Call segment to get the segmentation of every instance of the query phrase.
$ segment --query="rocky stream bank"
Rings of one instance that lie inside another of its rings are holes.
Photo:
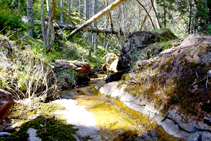
[[[133,33],[127,37],[118,61],[114,63],[119,67],[111,75],[107,76],[105,85],[105,76],[89,80],[87,75],[79,75],[78,80],[82,80],[89,81],[88,85],[84,86],[77,85],[76,80],[71,78],[70,83],[66,82],[61,84],[65,89],[71,87],[73,83],[75,88],[57,93],[59,99],[45,104],[41,104],[37,102],[29,106],[29,112],[33,112],[32,116],[24,128],[28,130],[23,130],[19,125],[9,124],[5,120],[2,124],[6,127],[1,130],[14,132],[9,139],[14,139],[18,136],[24,136],[21,138],[27,140],[29,136],[34,140],[48,139],[51,140],[56,136],[58,140],[85,140],[96,141],[100,140],[117,141],[167,140],[207,141],[211,140],[211,106],[210,102],[211,98],[211,37],[194,34],[189,35],[184,39],[176,39],[176,41],[169,41],[160,47],[157,43],[153,43],[160,39],[162,34],[158,34],[143,31]],[[88,64],[79,62],[79,65],[75,65],[76,62],[70,62],[56,61],[56,69],[59,75],[62,69],[66,70],[66,68],[78,66],[87,66],[89,72],[90,67]],[[24,113],[17,110],[16,113],[19,113],[19,118],[28,119],[29,115]],[[118,58],[114,55],[110,60],[105,58],[106,62],[113,62]],[[105,64],[103,69],[111,70],[110,65]],[[30,132],[42,138],[33,138]],[[10,117],[18,117],[11,113]],[[4,136],[11,135],[5,133],[4,131]],[[33,120],[37,122],[32,124]],[[8,138],[1,138],[6,140]],[[28,109],[22,106],[22,108]]]

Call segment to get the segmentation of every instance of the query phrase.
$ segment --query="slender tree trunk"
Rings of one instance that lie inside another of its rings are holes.
[[[91,58],[91,49],[93,45],[93,33],[89,33],[89,42],[90,46],[89,55]],[[92,5],[90,0],[88,0],[88,5],[89,9],[88,7],[88,13],[89,13],[87,17],[89,19],[92,15]]]
[[[20,0],[18,0],[18,10],[20,10]]]
[[[157,25],[157,28],[160,29],[161,27],[161,25],[158,18],[157,17],[157,13],[156,8],[157,10],[157,6],[156,1],[154,5],[154,0],[151,0],[152,7],[154,11]]]
[[[49,17],[49,0],[46,0],[46,2],[47,14]]]
[[[60,19],[60,23],[63,24],[64,23],[64,19],[62,18],[64,17],[63,14],[64,16],[63,11],[63,0],[61,0],[60,4],[61,12]],[[61,35],[63,38],[63,31],[61,29]]]
[[[61,0],[60,5],[61,9],[60,22],[62,25],[64,23],[63,16],[63,0]]]
[[[125,5],[124,2],[121,6],[122,11],[121,9],[122,14],[121,12],[122,17],[122,21],[123,25],[122,24],[123,30],[124,32],[125,30]]]
[[[79,1],[78,4],[79,2],[78,8],[80,18],[81,16],[81,0],[77,0]]]
[[[84,15],[85,13],[84,18],[85,20],[88,19],[89,15],[89,0],[84,0]]]
[[[191,32],[191,28],[192,14],[192,0],[189,0],[190,9],[189,14],[189,20],[188,31],[189,35]]]
[[[42,30],[43,42],[43,46],[46,46],[47,45],[46,34],[46,30],[45,19],[44,6],[44,0],[41,0],[41,24]]]
[[[163,10],[164,14],[164,18],[163,20],[164,24],[165,29],[167,24],[166,15],[166,4],[165,0],[164,1],[164,8],[163,6],[164,10],[163,8],[164,12]]]
[[[73,1],[69,0],[69,20],[71,17],[71,2]],[[68,23],[71,23],[70,19],[69,21],[68,19]]]
[[[32,38],[34,33],[34,28],[33,13],[33,7],[32,0],[27,0],[27,17],[29,21],[29,34]]]
[[[53,46],[55,39],[55,33],[54,29],[53,22],[55,18],[55,10],[56,4],[55,0],[52,0],[52,4],[51,9],[49,13],[48,19],[48,23],[47,27],[45,24],[45,20],[44,5],[44,0],[41,0],[41,23],[42,31],[44,46],[46,49],[46,53],[50,52],[52,46]]]
[[[98,56],[97,55],[98,43],[97,41],[98,35],[99,34],[95,33],[93,34],[93,38],[94,42],[93,40],[94,44],[94,55]],[[98,0],[94,0],[94,15],[97,14],[98,10]],[[97,27],[97,19],[94,23],[94,27],[98,28]]]

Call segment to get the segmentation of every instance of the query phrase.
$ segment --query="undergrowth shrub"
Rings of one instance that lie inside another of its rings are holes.
[[[16,15],[5,9],[1,9],[0,7],[0,32],[1,30],[3,34],[4,34],[10,30],[15,30],[13,29],[20,30],[25,30],[26,28],[26,24],[23,23],[20,16]]]
[[[39,56],[35,54],[37,53],[33,51],[30,49],[24,50],[18,49],[22,47],[20,47],[14,48],[14,45],[11,45],[9,41],[6,39],[1,39],[0,42],[0,88],[8,91],[12,93],[16,99],[30,98],[31,97],[43,91],[46,91],[49,87],[53,86],[55,82],[49,77],[53,77],[52,72],[51,66],[46,63],[45,58],[43,58]]]

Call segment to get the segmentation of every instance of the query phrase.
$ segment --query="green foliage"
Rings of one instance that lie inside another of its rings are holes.
[[[98,57],[91,57],[87,56],[85,59],[85,61],[89,63],[91,66],[92,67],[101,67],[102,65],[105,61],[102,59]]]
[[[181,15],[185,15],[185,19],[187,27],[189,33],[197,32],[201,32],[207,34],[206,30],[209,28],[209,25],[211,17],[210,13],[211,7],[211,2],[209,1],[200,0],[196,1],[184,0],[180,1],[172,0],[156,0],[157,4],[161,7],[163,8],[162,12],[157,15],[158,18],[162,19],[163,26],[161,27],[166,27],[167,22],[172,18],[172,14],[170,13],[178,13]]]
[[[0,9],[0,31],[1,29],[4,34],[9,30],[12,30],[17,29],[22,30],[26,29],[25,25],[26,26],[21,20],[21,17],[12,13],[7,10],[3,9]]]

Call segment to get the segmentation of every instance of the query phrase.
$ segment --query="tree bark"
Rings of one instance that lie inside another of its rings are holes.
[[[69,16],[69,20],[71,17],[71,0],[69,0],[69,15],[68,13]],[[68,23],[71,23],[70,19],[69,21],[68,19]]]
[[[66,37],[69,37],[75,35],[76,33],[80,31],[84,28],[88,26],[98,19],[105,15],[106,14],[110,11],[117,7],[118,6],[122,3],[126,1],[127,0],[117,0],[111,4],[98,13],[88,20],[83,24],[73,31]]]
[[[47,14],[49,17],[49,0],[46,0],[46,2]]]
[[[93,37],[94,47],[94,55],[97,56],[98,42],[97,43],[98,34],[97,33],[93,33]],[[98,0],[94,0],[94,15],[97,14],[98,10]],[[97,19],[94,23],[94,27],[98,28],[97,27]]]
[[[154,5],[154,0],[151,0],[152,7],[154,11],[157,24],[158,29],[162,28],[161,27],[161,25],[158,18],[157,17],[157,12]]]
[[[33,38],[34,31],[34,27],[33,14],[33,7],[32,0],[27,0],[27,16],[29,23],[29,35]]]
[[[60,22],[62,25],[64,23],[63,16],[63,0],[61,0],[61,1],[60,5],[61,9]]]
[[[46,31],[45,20],[44,7],[44,0],[41,0],[41,25],[43,40],[43,45],[45,46],[47,44],[46,37]]]
[[[45,21],[44,5],[44,0],[41,0],[41,21],[42,31],[44,46],[46,49],[46,53],[50,52],[52,46],[53,46],[55,39],[55,33],[54,28],[53,21],[55,18],[55,7],[56,5],[55,0],[52,0],[52,4],[50,12],[48,18],[48,24],[46,28]],[[51,36],[51,40],[50,38]]]
[[[91,58],[91,49],[93,45],[93,33],[89,33],[89,42],[90,46],[89,55]],[[88,4],[89,10],[88,8],[89,12],[88,10],[89,13],[87,17],[89,19],[92,15],[92,5],[90,0],[88,0]]]
[[[85,21],[87,19],[89,19],[89,0],[84,0],[84,15],[85,13],[84,17]]]
[[[20,9],[20,0],[18,0],[18,10],[21,10]],[[18,12],[19,15],[19,11]]]

